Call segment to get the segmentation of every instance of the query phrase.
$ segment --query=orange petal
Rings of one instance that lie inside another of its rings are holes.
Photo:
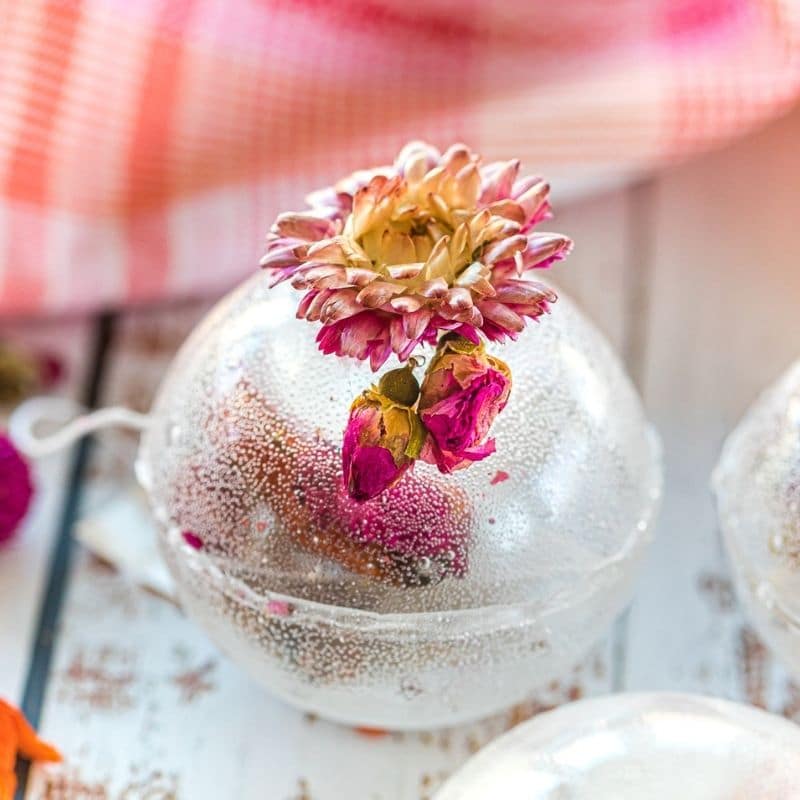
[[[39,739],[35,731],[20,711],[0,701],[10,713],[17,731],[19,754],[32,761],[61,761],[61,754],[50,745]]]
[[[0,774],[8,772],[13,772],[16,761],[17,748],[18,744],[18,734],[16,726],[9,707],[0,700]]]
[[[0,800],[14,800],[14,796],[16,789],[17,782],[15,773],[12,771],[0,771]]]

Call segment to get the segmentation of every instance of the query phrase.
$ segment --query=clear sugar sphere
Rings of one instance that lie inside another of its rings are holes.
[[[714,478],[720,524],[739,595],[758,631],[794,673],[800,676],[800,365],[799,361],[758,399],[726,442]]]
[[[483,800],[490,797],[505,800],[619,800],[637,798],[651,800],[788,800],[798,797],[798,776],[800,772],[800,728],[786,720],[751,707],[699,696],[654,693],[617,695],[573,703],[537,717],[507,733],[479,753],[451,778],[434,800]]]
[[[365,362],[320,354],[310,324],[295,319],[297,297],[285,284],[270,290],[268,276],[259,273],[222,301],[196,329],[176,358],[155,402],[151,424],[143,439],[137,469],[159,525],[161,545],[186,610],[224,650],[270,690],[292,704],[338,721],[389,728],[426,728],[479,717],[516,702],[564,672],[597,641],[626,602],[649,536],[661,486],[660,451],[633,387],[606,341],[563,296],[549,314],[527,328],[516,343],[487,347],[508,364],[514,377],[510,401],[492,425],[496,453],[448,476],[420,461],[392,488],[363,504],[351,499],[343,485],[341,446],[350,403],[377,379]]]

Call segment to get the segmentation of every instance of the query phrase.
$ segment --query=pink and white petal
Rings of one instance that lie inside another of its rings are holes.
[[[516,200],[523,210],[525,218],[524,221],[526,225],[531,226],[544,219],[549,214],[550,208],[548,198],[550,189],[549,185],[544,181],[540,181],[530,186],[526,191],[516,197]]]
[[[373,340],[370,344],[370,365],[373,372],[377,372],[390,356],[392,351],[388,338],[383,339]]]
[[[366,286],[375,281],[380,275],[373,270],[356,267],[346,267],[345,272],[350,285],[361,288]]]
[[[455,282],[456,287],[457,286],[466,288],[475,293],[484,296],[494,296],[495,290],[490,281],[492,270],[480,262],[475,261],[471,264],[460,273]]]
[[[460,321],[473,327],[479,329],[483,326],[484,321],[482,313],[477,306],[473,306],[468,315],[465,313],[460,320]]]
[[[317,281],[335,275],[345,277],[345,269],[339,265],[329,264],[319,264],[315,262],[308,262],[297,270],[297,277],[304,280],[309,283],[313,284]]]
[[[405,145],[401,150],[395,160],[394,167],[399,174],[404,175],[407,179],[412,180],[412,172],[414,182],[418,182],[431,169],[439,163],[441,156],[437,149],[424,141],[414,140]],[[424,165],[423,172],[417,176],[417,171]]]
[[[513,311],[522,316],[528,317],[531,319],[536,320],[544,314],[549,312],[550,301],[544,299],[536,303],[524,304],[513,304],[509,306]]]
[[[321,311],[325,304],[330,298],[333,293],[329,290],[321,290],[316,292],[309,305],[306,312],[305,317],[308,321],[318,321],[321,316]]]
[[[510,195],[513,199],[517,199],[535,185],[544,182],[542,176],[532,175],[524,175],[514,182]]]
[[[473,304],[472,296],[468,289],[461,287],[455,287],[448,290],[443,303],[443,308],[456,313],[472,308]]]
[[[296,245],[292,244],[273,248],[268,250],[260,260],[259,265],[265,269],[276,269],[300,265],[301,261],[295,251]]]
[[[344,268],[340,268],[340,272],[333,273],[318,279],[313,283],[319,288],[336,290],[354,288],[352,284],[348,279]]]
[[[402,317],[398,316],[393,316],[390,323],[389,328],[391,344],[391,349],[396,353],[400,353],[407,347],[409,340],[405,333]]]
[[[419,339],[413,339],[408,341],[408,343],[401,351],[397,353],[398,358],[401,362],[407,360],[419,344]]]
[[[310,306],[319,293],[316,289],[310,289],[302,298],[296,310],[296,318],[301,319],[306,318]]]
[[[360,290],[356,298],[357,302],[368,308],[378,308],[386,304],[396,295],[404,291],[404,287],[400,285],[384,281],[376,280]]]
[[[546,268],[555,261],[562,259],[568,255],[573,245],[571,240],[566,236],[555,233],[539,233],[530,235],[527,239],[526,245],[521,252],[524,270],[535,268]]]
[[[310,246],[307,253],[307,259],[314,262],[335,264],[345,266],[349,263],[344,247],[344,242],[343,238],[338,236],[331,239],[322,240]]]
[[[494,215],[514,222],[517,231],[526,221],[526,216],[523,207],[516,201],[509,199],[504,199],[492,203],[488,206],[488,210]]]
[[[393,298],[389,303],[393,310],[404,315],[416,312],[422,307],[422,301],[417,297],[405,295]]]
[[[337,323],[341,330],[342,349],[358,358],[366,359],[370,351],[370,343],[380,340],[384,327],[378,315],[368,312],[363,312],[359,314]],[[388,335],[383,337],[388,340]]]
[[[428,325],[433,315],[429,309],[421,308],[414,312],[406,314],[402,317],[405,335],[412,340],[417,340],[422,336]]]
[[[439,277],[425,282],[416,292],[419,295],[431,299],[436,299],[443,298],[447,293],[449,287],[447,283],[443,278]]]
[[[408,263],[398,263],[387,266],[386,268],[389,275],[393,280],[408,280],[417,277],[421,272],[425,264],[418,262],[410,262]],[[412,253],[412,256],[416,254]]]
[[[293,237],[307,241],[315,241],[326,238],[330,238],[336,234],[336,227],[330,219],[323,216],[319,216],[307,213],[298,213],[289,212],[279,215],[273,227],[274,231],[282,236]]]
[[[495,286],[496,293],[494,299],[498,302],[508,304],[527,304],[544,302],[555,302],[557,296],[550,288],[537,282],[520,280],[510,280]]]
[[[486,300],[479,303],[478,307],[484,317],[507,331],[520,332],[525,329],[525,322],[524,318],[502,303],[491,300]]]
[[[485,318],[481,331],[488,340],[495,342],[502,342],[508,339],[515,340],[519,337],[519,332],[511,331]]]
[[[479,201],[483,206],[509,197],[510,195],[520,167],[520,162],[517,158],[506,162],[498,162],[486,166],[482,170],[483,185]]]
[[[493,264],[513,257],[515,253],[523,251],[529,243],[528,237],[518,234],[498,241],[486,249],[481,259],[486,264]]]
[[[441,163],[446,169],[450,173],[454,175],[472,163],[474,159],[473,155],[469,147],[462,143],[455,143],[449,147],[441,157]]]
[[[339,191],[334,187],[330,186],[311,192],[304,197],[305,201],[316,213],[327,216],[332,219],[340,218],[350,212],[352,205],[352,194],[347,192]]]
[[[320,314],[320,319],[324,325],[340,321],[363,311],[363,307],[357,302],[355,290],[339,290],[332,293],[321,309]]]

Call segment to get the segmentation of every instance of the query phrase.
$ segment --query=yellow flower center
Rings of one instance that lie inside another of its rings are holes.
[[[477,209],[482,182],[477,165],[466,152],[464,164],[449,165],[449,169],[439,166],[422,174],[412,164],[403,177],[377,176],[355,194],[352,213],[347,219],[339,242],[349,266],[378,272],[382,279],[411,290],[420,289],[434,281],[448,287],[460,285],[459,278],[465,275],[470,284],[490,273],[480,262],[481,255],[490,242],[519,232],[518,209],[508,207],[509,217],[498,214],[505,209]]]

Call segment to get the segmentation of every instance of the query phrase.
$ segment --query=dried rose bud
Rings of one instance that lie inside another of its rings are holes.
[[[7,437],[0,433],[0,544],[12,537],[26,514],[30,505],[33,494],[33,487],[28,465]]]
[[[389,372],[383,376],[378,387],[366,391],[356,399],[351,408],[349,421],[345,431],[342,454],[344,484],[350,496],[360,502],[372,499],[395,484],[419,456],[425,437],[425,432],[416,412],[410,407],[416,402],[419,390],[410,368],[403,368]]]
[[[507,364],[487,354],[482,344],[476,344],[460,336],[450,335],[443,339],[428,369],[422,386],[419,405],[420,418],[429,435],[420,457],[429,463],[436,464],[441,472],[448,473],[482,459],[495,452],[495,441],[487,437],[493,421],[507,403],[511,388],[511,374]]]

